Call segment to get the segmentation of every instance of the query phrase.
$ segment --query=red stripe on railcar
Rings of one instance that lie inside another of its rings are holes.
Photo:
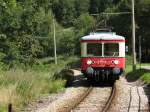
[[[104,67],[110,68],[108,67],[113,68],[115,67],[124,69],[125,67],[125,58],[123,57],[82,57],[81,60],[81,69],[84,70],[85,70],[89,67],[98,68],[96,67],[102,68],[106,68]],[[93,64],[89,65],[87,64],[87,60],[90,60],[94,62]],[[118,64],[114,64],[111,62],[115,60],[118,60],[120,62]]]
[[[115,42],[125,42],[125,40],[81,40],[81,42],[88,42],[93,43],[102,42],[106,42],[110,43]]]

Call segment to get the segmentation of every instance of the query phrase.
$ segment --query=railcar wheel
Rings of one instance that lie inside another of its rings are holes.
[[[112,84],[116,81],[116,77],[113,75],[112,74],[109,78],[110,85],[111,84]]]
[[[119,74],[116,78],[116,80],[119,80],[120,78]]]

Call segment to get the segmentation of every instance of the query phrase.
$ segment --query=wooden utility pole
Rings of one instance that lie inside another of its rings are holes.
[[[56,37],[55,24],[55,20],[53,15],[53,33],[54,45],[54,54],[55,64],[57,64],[57,56],[56,43]]]
[[[141,70],[141,56],[142,58],[141,53],[141,36],[139,36],[139,58],[140,68]]]
[[[133,71],[136,70],[136,56],[135,43],[135,15],[134,4],[134,0],[132,0],[132,51],[133,65]]]
[[[13,112],[12,105],[10,102],[8,105],[8,112]]]

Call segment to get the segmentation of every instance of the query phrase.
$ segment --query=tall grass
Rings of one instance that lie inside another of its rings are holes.
[[[40,97],[41,96],[46,95],[51,93],[55,93],[64,89],[66,81],[66,80],[60,78],[58,79],[54,79],[54,75],[59,73],[60,71],[66,67],[67,63],[69,63],[74,59],[71,57],[69,58],[63,58],[65,59],[60,61],[59,60],[58,65],[53,64],[49,64],[43,65],[44,64],[34,65],[32,68],[28,69],[25,71],[21,69],[17,69],[13,70],[14,69],[7,71],[0,71],[0,112],[5,110],[7,105],[10,103],[12,103],[16,111],[18,111],[25,106],[30,102]]]
[[[132,57],[128,55],[126,57],[126,65],[125,70],[126,74],[132,71]]]
[[[145,83],[150,84],[150,71],[145,73],[144,73],[142,77],[141,78]]]

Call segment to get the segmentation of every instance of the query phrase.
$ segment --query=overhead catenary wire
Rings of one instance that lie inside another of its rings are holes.
[[[91,14],[89,15],[96,16],[102,16],[106,15],[104,16],[113,15],[123,15],[132,14],[132,12],[102,12],[104,13],[99,13],[95,14],[97,13],[93,14]],[[96,28],[97,27],[102,23],[104,22],[105,24],[105,28],[107,26],[106,23],[107,25],[107,20],[104,20],[100,21],[100,22],[96,24]]]
[[[125,14],[131,14],[133,12],[102,12],[104,13],[94,14],[90,14],[94,16],[95,14],[95,16],[100,15],[125,15],[123,14],[127,15]]]

